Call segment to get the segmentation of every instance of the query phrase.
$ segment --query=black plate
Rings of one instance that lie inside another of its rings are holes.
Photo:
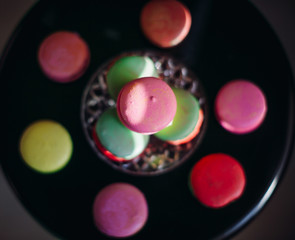
[[[97,192],[107,184],[120,181],[132,183],[143,191],[149,204],[149,219],[142,231],[135,235],[134,239],[159,239],[163,237],[177,239],[228,237],[247,223],[264,205],[272,193],[290,156],[290,150],[293,145],[294,135],[294,86],[289,65],[279,41],[269,26],[253,6],[247,1],[212,1],[185,1],[192,14],[193,22],[189,36],[179,46],[165,51],[188,65],[202,81],[208,97],[209,109],[208,128],[202,143],[198,150],[184,164],[170,172],[159,176],[147,177],[132,176],[116,171],[98,158],[87,143],[81,126],[80,115],[80,106],[83,90],[95,70],[108,59],[125,51],[145,49],[158,50],[145,39],[140,30],[138,19],[143,1],[83,1],[77,2],[71,1],[40,1],[29,13],[19,26],[10,40],[1,62],[2,103],[5,121],[4,130],[6,143],[1,163],[4,171],[16,193],[28,210],[51,232],[64,239],[103,239],[104,237],[94,226],[92,218],[92,203]],[[215,210],[204,207],[191,195],[187,185],[189,170],[202,156],[216,152],[224,152],[237,158],[244,166],[247,177],[247,186],[242,197],[230,205],[221,209]],[[268,103],[268,113],[263,125],[255,132],[245,135],[234,135],[224,130],[217,122],[213,113],[213,103],[217,92],[224,83],[235,78],[245,78],[257,83],[265,93]],[[18,150],[19,139],[22,132],[33,121],[46,118],[56,120],[65,126],[72,135],[74,146],[73,156],[68,166],[58,173],[45,175],[34,172],[23,163]],[[39,44],[47,35],[58,30],[69,30],[78,32],[88,43],[91,51],[91,63],[85,75],[76,82],[63,85],[52,82],[43,75],[38,65],[36,56]]]

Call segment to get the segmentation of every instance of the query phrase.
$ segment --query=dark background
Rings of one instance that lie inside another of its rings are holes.
[[[295,239],[295,193],[294,189],[295,175],[295,157],[290,162],[286,173],[269,202],[260,214],[245,228],[233,238],[237,240],[242,239]],[[3,175],[0,171],[0,239],[8,240],[13,239],[56,239],[44,230],[26,211],[16,198]],[[269,22],[279,37],[290,61],[293,72],[295,74],[295,0],[251,0],[259,9]],[[19,21],[26,12],[37,0],[0,0],[0,52],[2,50],[11,33]]]

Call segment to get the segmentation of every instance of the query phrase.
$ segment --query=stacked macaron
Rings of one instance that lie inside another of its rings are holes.
[[[141,154],[147,146],[151,135],[161,140],[174,145],[184,144],[190,141],[198,135],[203,121],[203,112],[196,97],[188,91],[170,85],[160,78],[154,63],[149,57],[134,55],[122,57],[111,63],[106,76],[106,80],[109,94],[116,100],[117,104],[116,109],[109,109],[100,115],[93,129],[93,138],[99,150],[111,160],[122,162],[132,160]]]

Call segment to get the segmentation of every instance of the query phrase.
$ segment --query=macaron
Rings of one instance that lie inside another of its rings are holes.
[[[214,153],[216,154],[211,154],[204,157],[194,165],[190,174],[189,179],[190,188],[194,196],[204,205],[211,208],[219,208],[223,207],[240,198],[245,188],[246,183],[246,179],[244,170],[240,163],[234,158],[226,154],[222,153]]]
[[[153,134],[168,126],[174,118],[176,112],[177,106],[176,98],[174,93],[169,85],[161,79],[153,77],[146,77],[134,80],[126,84],[120,91],[117,101],[117,110],[119,118],[124,125],[131,130],[143,134]]]
[[[105,155],[109,157],[113,160],[118,161],[123,161],[130,160],[136,157],[142,153],[146,147],[149,141],[149,136],[140,134],[132,131],[127,128],[122,124],[117,115],[116,109],[114,108],[105,111],[99,118],[95,126],[95,131],[99,142],[98,147],[101,151],[102,149],[99,145],[101,143],[102,147],[115,156],[114,158],[107,154]]]
[[[215,114],[218,121],[223,128],[230,132],[237,134],[243,134],[251,132],[259,127],[262,123],[265,118],[267,111],[267,102],[264,94],[260,88],[256,85],[248,80],[238,79],[239,80],[234,80],[227,83],[220,89],[216,97],[215,102]]]
[[[39,48],[38,53],[38,58],[39,64],[42,70],[47,77],[56,82],[62,83],[66,83],[74,81],[78,79],[86,70],[89,64],[90,60],[90,52],[87,44],[77,33],[66,31],[59,31],[50,35],[44,39]]]
[[[133,80],[138,78],[145,77],[158,77],[157,71],[155,67],[154,63],[149,57],[141,56],[127,56],[119,59],[112,65],[107,74],[107,83],[109,94],[116,100],[120,91],[124,85]]]
[[[173,0],[168,1],[150,1],[143,7],[140,18],[141,27],[143,32],[148,39],[154,44],[160,47],[165,48],[172,47],[178,44],[183,41],[188,34],[191,26],[191,16],[190,12],[187,7],[182,4],[181,2]]]
[[[156,133],[155,134],[156,137],[164,141],[175,141],[183,139],[189,136],[194,130],[197,124],[199,118],[199,114],[200,108],[198,100],[189,92],[183,89],[176,88],[172,88],[176,98],[177,104],[177,110],[173,121],[170,125]]]
[[[166,141],[170,144],[175,145],[179,145],[187,143],[194,139],[200,132],[204,119],[204,114],[202,109],[200,109],[199,112],[199,117],[196,125],[193,131],[186,137],[182,139],[178,140],[170,141]]]
[[[70,134],[62,125],[57,122],[50,120],[40,120],[33,123],[26,128],[21,137],[20,142],[20,153],[24,161],[28,166],[37,171],[43,173],[52,173],[60,170],[67,165],[71,157],[73,149],[73,146]]]
[[[108,236],[118,238],[128,237],[134,235],[143,228],[148,218],[148,205],[145,197],[143,193],[136,187],[130,184],[126,183],[113,183],[103,188],[97,195],[94,202],[93,207],[93,212],[94,222],[97,228],[103,233]]]
[[[103,146],[98,138],[96,131],[96,129],[94,126],[92,133],[92,137],[94,142],[96,146],[102,154],[109,158],[110,159],[117,162],[125,162],[126,160],[126,159],[118,157],[113,154],[109,151]]]

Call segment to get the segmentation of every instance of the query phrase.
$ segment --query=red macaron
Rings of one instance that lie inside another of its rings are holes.
[[[216,154],[211,154],[204,157],[199,161],[195,164],[191,172],[189,181],[191,190],[194,196],[204,205],[208,207],[214,208],[218,208],[223,207],[227,205],[237,199],[240,198],[245,188],[246,182],[246,178],[244,170],[240,163],[234,158],[226,154],[220,153],[214,153]]]

